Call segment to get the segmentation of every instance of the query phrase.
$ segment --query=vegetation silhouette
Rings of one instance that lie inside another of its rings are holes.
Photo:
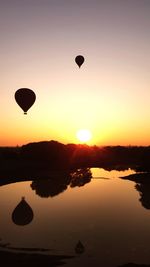
[[[34,180],[31,184],[32,191],[33,190],[35,190],[36,194],[40,196],[41,197],[45,197],[45,198],[49,197],[53,197],[65,191],[68,187],[69,186],[73,188],[74,187],[79,186],[84,186],[85,184],[90,182],[92,177],[92,174],[89,168],[84,168],[82,169],[78,169],[68,173],[64,172],[58,173],[60,174],[56,176],[51,178],[52,179]]]
[[[140,195],[140,199],[139,200],[144,208],[149,209],[150,209],[150,183],[145,183],[147,184],[143,183],[141,183],[136,184],[135,188],[136,188]]]
[[[91,181],[92,177],[92,174],[90,168],[81,168],[83,169],[78,169],[75,171],[70,173],[71,179],[70,183],[70,187],[73,187],[71,188],[78,186],[78,187],[83,186]]]
[[[52,179],[34,180],[31,184],[32,191],[33,190],[35,190],[36,194],[39,196],[44,198],[53,197],[63,192],[67,189],[68,183],[69,185],[68,177],[64,177],[64,180],[61,175],[58,179]]]
[[[0,185],[13,182],[29,180],[34,180],[47,178],[51,176],[50,171],[62,171],[69,172],[76,169],[96,167],[105,169],[109,171],[112,170],[124,170],[131,169],[137,172],[150,172],[150,146],[146,147],[136,147],[129,146],[125,147],[119,146],[112,146],[100,147],[94,146],[69,144],[65,145],[56,141],[52,140],[53,141],[46,141],[31,143],[24,145],[20,147],[13,148],[9,147],[0,147]]]
[[[139,192],[140,196],[139,200],[144,208],[146,209],[150,209],[150,173],[137,173],[135,174],[129,175],[121,178],[123,179],[127,179],[135,182],[136,183],[135,188],[138,192]]]

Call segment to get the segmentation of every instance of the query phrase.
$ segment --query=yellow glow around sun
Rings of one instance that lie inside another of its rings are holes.
[[[90,141],[92,137],[92,136],[91,132],[87,129],[81,129],[77,131],[77,137],[80,142],[85,142],[83,143]]]

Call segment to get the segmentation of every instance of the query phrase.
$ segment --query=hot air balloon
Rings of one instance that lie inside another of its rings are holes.
[[[84,61],[84,57],[82,55],[78,55],[77,57],[76,55],[75,61],[79,67],[80,68]]]
[[[23,226],[29,224],[33,219],[33,212],[31,208],[27,202],[26,203],[25,196],[24,198],[23,196],[21,200],[14,210],[12,214],[12,220],[16,225],[20,225]]]
[[[34,103],[36,99],[36,95],[35,94],[31,89],[25,88],[22,88],[18,89],[15,93],[15,99],[17,103],[22,109],[24,112],[24,114],[27,114],[27,112],[29,109]]]

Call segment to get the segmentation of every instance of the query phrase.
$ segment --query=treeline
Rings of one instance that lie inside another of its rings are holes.
[[[3,160],[18,160],[18,162],[29,161],[38,164],[43,164],[49,168],[54,169],[66,169],[88,167],[97,167],[104,168],[108,170],[116,169],[117,170],[124,170],[129,168],[133,169],[137,171],[150,171],[150,146],[145,147],[141,146],[107,146],[103,147],[83,145],[69,144],[65,145],[56,141],[41,141],[43,142],[30,143],[21,147],[11,148],[8,147],[4,148],[0,147],[0,159]]]

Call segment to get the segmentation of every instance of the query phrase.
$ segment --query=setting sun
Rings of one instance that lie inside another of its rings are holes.
[[[86,142],[90,140],[91,140],[92,136],[90,131],[87,129],[79,129],[81,130],[77,131],[77,137],[80,142]]]

